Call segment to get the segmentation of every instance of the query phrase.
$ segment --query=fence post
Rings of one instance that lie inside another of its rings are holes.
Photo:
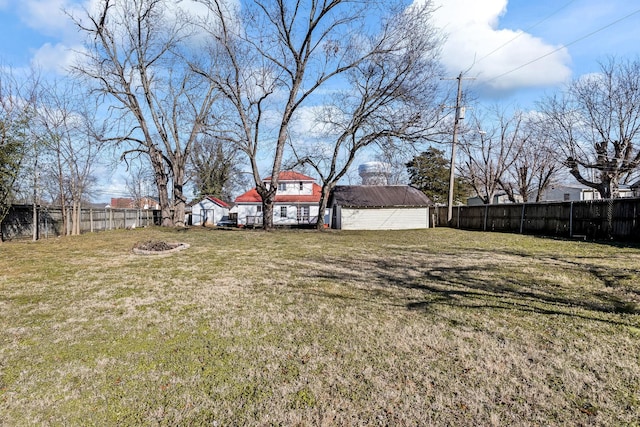
[[[487,226],[488,214],[488,210],[489,204],[485,205],[485,213],[484,218],[483,231],[487,231]]]
[[[569,237],[572,238],[573,238],[573,211],[574,203],[572,200],[570,203],[570,209],[569,228]]]
[[[525,208],[526,204],[524,203],[523,202],[521,218],[520,230],[520,234],[523,234],[524,229],[525,213]]]
[[[90,232],[93,233],[94,231],[93,211],[92,207],[89,211],[90,227]]]

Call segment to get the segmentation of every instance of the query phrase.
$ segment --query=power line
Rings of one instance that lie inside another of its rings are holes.
[[[585,35],[568,43],[557,48],[545,54],[517,67],[499,75],[488,80],[484,83],[489,83],[502,77],[519,70],[551,55],[565,48],[577,43],[619,23],[624,20],[640,12],[640,8],[622,17]]]
[[[475,65],[503,48],[516,40],[524,34],[546,21],[576,1],[572,0],[570,1],[541,20],[532,25],[528,27],[524,30],[520,32],[514,37],[496,48],[479,59],[472,64]]]

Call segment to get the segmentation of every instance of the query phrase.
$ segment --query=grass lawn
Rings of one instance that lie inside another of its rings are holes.
[[[181,231],[153,228],[108,232],[34,242],[0,243],[0,425],[386,425],[640,425],[640,248],[604,244],[444,229],[392,232],[264,232],[193,229]],[[152,239],[188,243],[191,248],[167,255],[145,256],[132,253],[135,243]]]

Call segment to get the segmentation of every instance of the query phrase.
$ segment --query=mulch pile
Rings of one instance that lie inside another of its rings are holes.
[[[165,251],[173,249],[179,246],[179,243],[169,243],[162,241],[152,240],[142,242],[138,242],[133,248],[148,251]]]

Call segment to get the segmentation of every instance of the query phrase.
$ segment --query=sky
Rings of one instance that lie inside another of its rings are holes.
[[[611,56],[619,58],[637,58],[640,42],[640,2],[633,0],[433,0],[436,7],[434,22],[447,35],[442,52],[442,62],[448,77],[453,79],[463,72],[463,90],[482,103],[514,105],[526,109],[535,109],[535,101],[546,95],[559,91],[565,83],[580,76],[599,71],[599,62]],[[73,50],[81,46],[80,35],[63,10],[80,11],[94,0],[0,0],[0,64],[16,68],[26,68],[36,63],[42,71],[63,74],[73,59]],[[413,0],[418,3],[426,0]]]

